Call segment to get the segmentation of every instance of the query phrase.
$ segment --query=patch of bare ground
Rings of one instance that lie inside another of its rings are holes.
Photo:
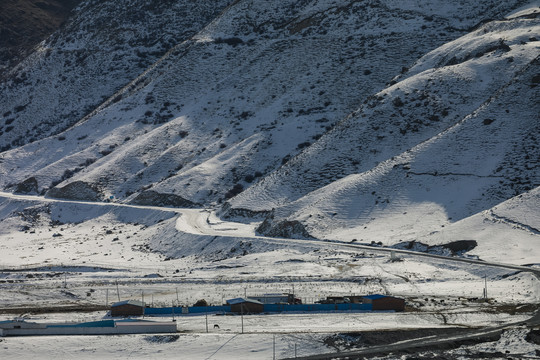
[[[463,334],[465,330],[461,328],[428,328],[424,329],[400,330],[361,332],[352,332],[335,334],[327,337],[323,342],[328,346],[334,348],[339,351],[346,351],[366,347],[385,345],[403,341],[432,336],[436,336],[445,337]]]
[[[379,351],[368,351],[369,355],[348,356],[342,357],[336,356],[335,359],[368,359],[381,357],[381,359],[405,359],[409,360],[418,359],[438,359],[451,360],[458,358],[452,354],[446,352],[463,346],[470,346],[488,342],[498,341],[501,336],[500,332],[483,336],[446,341],[438,344],[423,345],[420,343],[405,348],[388,351],[394,344],[408,340],[413,341],[422,339],[445,338],[456,337],[465,335],[471,331],[460,328],[430,328],[424,329],[389,331],[382,331],[351,333],[343,333],[330,336],[325,339],[325,344],[331,348],[334,348],[337,353],[358,350],[364,348],[367,350],[371,347],[382,349]],[[471,358],[480,359],[486,359],[497,358],[504,354],[497,352],[493,353],[479,353],[471,354]],[[385,345],[388,345],[388,349],[385,349]]]
[[[512,315],[523,313],[532,313],[540,309],[540,304],[502,304],[498,305],[493,305],[483,310],[486,312],[493,313],[506,313]]]

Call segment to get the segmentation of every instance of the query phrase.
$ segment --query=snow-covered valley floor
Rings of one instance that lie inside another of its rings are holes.
[[[140,358],[231,359],[253,359],[272,358],[275,344],[276,358],[294,357],[295,346],[298,357],[365,346],[341,339],[342,345],[327,340],[347,333],[420,329],[423,336],[436,336],[441,329],[456,329],[464,330],[522,322],[534,315],[540,301],[540,288],[535,274],[486,264],[457,262],[452,259],[431,258],[408,252],[391,254],[388,250],[375,247],[350,247],[349,243],[264,238],[255,235],[255,224],[225,222],[207,210],[153,208],[110,203],[104,204],[66,202],[34,197],[3,194],[2,213],[0,276],[0,320],[22,317],[35,321],[88,321],[106,317],[106,305],[119,300],[142,299],[153,306],[192,305],[201,298],[216,306],[231,298],[266,293],[293,292],[308,303],[327,296],[382,293],[407,299],[408,311],[401,313],[373,312],[252,315],[244,317],[244,334],[239,316],[209,315],[210,332],[206,333],[205,316],[182,316],[176,318],[180,333],[178,338],[139,335],[115,336],[2,338],[0,344],[2,358]],[[88,312],[55,312],[62,307],[77,307]],[[486,283],[490,302],[481,301]],[[531,355],[540,347],[527,343]],[[168,316],[156,320],[171,321]],[[498,341],[492,347],[501,347]]]

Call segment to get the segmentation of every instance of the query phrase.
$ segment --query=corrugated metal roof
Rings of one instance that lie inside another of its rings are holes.
[[[127,300],[123,301],[117,302],[111,305],[111,307],[115,307],[125,305],[132,305],[136,306],[145,307],[145,303],[141,301],[135,300]]]
[[[249,302],[248,303],[262,304],[260,305],[264,304],[263,303],[256,300],[240,298],[236,298],[227,300],[226,299],[226,303],[231,305],[243,303]]]

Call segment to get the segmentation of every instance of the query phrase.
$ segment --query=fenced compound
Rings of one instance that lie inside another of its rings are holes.
[[[264,313],[298,312],[318,312],[341,311],[371,311],[372,307],[371,304],[366,304],[344,303],[342,304],[300,304],[296,305],[284,304],[264,304]],[[167,315],[198,314],[223,313],[231,313],[231,305],[224,305],[222,306],[181,307],[171,307],[155,308],[151,307],[145,308],[144,315]]]
[[[231,308],[228,304],[223,306],[211,306],[189,307],[165,307],[157,308],[149,307],[145,308],[144,315],[167,315],[198,314],[221,313],[226,313],[231,312]]]
[[[347,303],[343,303],[341,304],[297,304],[293,305],[285,304],[264,304],[264,312],[315,312],[338,311],[368,311],[372,310],[371,304]]]

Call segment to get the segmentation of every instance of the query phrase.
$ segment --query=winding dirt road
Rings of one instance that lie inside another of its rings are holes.
[[[460,262],[526,272],[530,272],[540,279],[540,269],[518,265],[484,261],[480,260],[456,257],[450,257],[407,250],[403,250],[377,246],[372,246],[353,243],[345,243],[341,241],[276,238],[257,235],[255,229],[259,223],[255,222],[248,224],[224,221],[218,218],[212,210],[206,209],[192,209],[136,205],[113,202],[101,203],[48,198],[40,196],[12,194],[13,193],[0,192],[0,198],[25,201],[40,202],[49,202],[72,203],[108,207],[118,207],[164,211],[179,214],[176,223],[176,229],[182,232],[199,235],[203,235],[227,237],[239,237],[263,239],[270,242],[281,243],[291,243],[332,246],[342,248],[364,250],[389,253],[402,254],[410,256],[425,257],[447,261]]]

